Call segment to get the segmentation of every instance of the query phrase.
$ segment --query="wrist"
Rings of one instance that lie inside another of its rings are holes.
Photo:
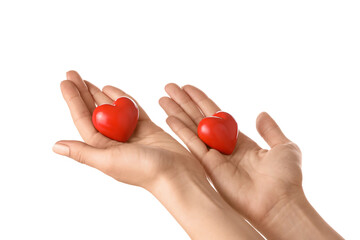
[[[291,196],[285,198],[278,202],[269,212],[258,227],[268,238],[285,239],[344,239],[339,235],[322,219],[322,218],[311,205],[306,198],[304,192],[301,190],[300,192]]]
[[[157,182],[151,190],[152,194],[161,202],[174,217],[192,239],[260,239],[260,235],[237,213],[229,206],[211,186],[206,179],[206,177],[200,177],[196,174],[191,174],[189,171],[181,175],[168,177],[159,178]]]

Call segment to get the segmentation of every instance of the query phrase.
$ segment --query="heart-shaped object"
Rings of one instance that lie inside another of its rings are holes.
[[[220,110],[213,115],[214,116],[203,118],[200,122],[197,129],[198,135],[202,141],[208,145],[208,146],[217,150],[224,154],[231,154],[234,150],[237,142],[238,134],[238,127],[236,122],[234,118],[229,114]]]
[[[136,127],[138,121],[139,115],[139,109],[134,101],[127,97],[120,97],[112,104],[104,104],[96,107],[93,113],[92,118],[93,123],[96,129],[105,136],[117,141],[126,142],[130,138]]]

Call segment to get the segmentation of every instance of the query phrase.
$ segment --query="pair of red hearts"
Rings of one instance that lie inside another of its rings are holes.
[[[96,129],[104,135],[114,140],[125,142],[131,137],[136,127],[139,116],[139,110],[135,102],[126,97],[120,97],[115,101],[113,105],[109,104],[100,105],[94,110],[92,118],[93,123]],[[207,117],[201,120],[198,126],[198,135],[202,141],[206,143],[210,147],[216,149],[225,154],[231,154],[235,148],[238,135],[237,123],[231,115],[225,112],[216,112],[212,117]]]

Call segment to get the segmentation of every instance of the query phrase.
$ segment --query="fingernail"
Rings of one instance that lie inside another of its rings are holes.
[[[55,153],[65,156],[69,156],[69,147],[66,145],[58,143],[55,143],[52,149]]]

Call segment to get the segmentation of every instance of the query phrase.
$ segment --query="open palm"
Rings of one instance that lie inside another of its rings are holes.
[[[92,122],[92,113],[97,105],[106,104],[111,104],[118,98],[122,96],[129,96],[120,89],[110,86],[105,86],[102,91],[88,81],[83,81],[77,72],[70,70],[67,74],[67,79],[61,83],[61,88],[63,96],[69,107],[74,123],[85,142],[64,140],[57,142],[70,148],[69,157],[87,165],[94,167],[116,179],[123,182],[148,188],[156,178],[165,174],[176,175],[180,175],[189,171],[207,185],[206,174],[202,166],[184,147],[168,134],[153,123],[143,109],[139,105],[139,120],[135,131],[127,143],[123,143],[110,139],[106,137],[96,130]]]
[[[213,149],[209,149],[197,136],[197,125],[204,117],[211,116],[221,109],[199,89],[188,85],[181,88],[174,84],[168,84],[165,89],[171,98],[165,97],[161,98],[159,103],[168,115],[167,123],[171,128],[183,141],[195,156],[199,159],[219,193],[236,209],[255,225],[259,226],[269,213],[280,202],[302,192],[301,153],[298,147],[285,136],[272,118],[266,113],[261,113],[258,117],[256,123],[258,131],[271,148],[271,150],[263,149],[247,136],[240,132],[235,150],[231,155],[224,155]]]

